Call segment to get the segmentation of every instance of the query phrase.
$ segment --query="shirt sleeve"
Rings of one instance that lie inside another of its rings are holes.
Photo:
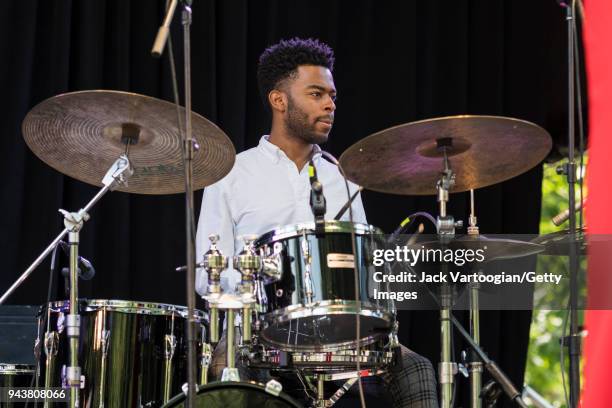
[[[216,247],[228,258],[228,264],[230,264],[234,253],[234,222],[229,204],[227,190],[224,182],[220,181],[204,189],[201,209],[197,227],[196,242],[196,263],[202,262],[204,253],[209,250],[211,243],[208,237],[212,234],[216,234],[220,237]],[[204,295],[207,288],[207,273],[204,268],[197,268],[196,273],[196,290],[200,295]],[[225,278],[226,271],[221,274],[222,286],[227,286],[227,274]]]

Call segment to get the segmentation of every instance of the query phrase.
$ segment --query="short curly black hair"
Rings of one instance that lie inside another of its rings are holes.
[[[297,37],[286,40],[282,40],[278,43],[267,48],[260,56],[258,65],[257,74],[258,85],[260,94],[265,107],[269,110],[268,95],[273,89],[278,89],[279,83],[297,73],[298,66],[303,65],[312,65],[325,67],[333,72],[334,58],[334,54],[332,49],[326,44],[316,39],[309,38],[303,39]]]

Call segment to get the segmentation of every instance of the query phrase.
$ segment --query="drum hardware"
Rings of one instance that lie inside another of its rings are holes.
[[[385,370],[381,369],[363,369],[365,370],[343,372],[339,373],[320,373],[311,377],[316,381],[317,398],[313,403],[312,408],[328,408],[333,406],[360,378],[374,376],[378,376],[385,373]],[[324,385],[325,381],[337,381],[340,380],[346,380],[344,384],[328,399],[325,399],[324,390]]]
[[[441,392],[441,404],[442,408],[448,408],[452,406],[454,376],[457,372],[457,364],[452,361],[452,326],[450,320],[453,298],[452,288],[447,282],[441,284],[440,293],[441,358],[439,364],[439,380]],[[437,149],[443,152],[444,168],[436,185],[437,193],[437,200],[439,204],[439,214],[436,225],[439,243],[444,249],[455,236],[455,228],[463,226],[461,221],[455,222],[453,217],[447,214],[447,203],[449,199],[449,190],[455,185],[455,175],[450,167],[447,150],[453,147],[451,138],[437,139]],[[441,263],[442,273],[448,273],[448,263]]]
[[[165,403],[170,399],[171,395],[172,379],[173,359],[175,352],[177,344],[177,340],[174,334],[174,326],[175,314],[173,313],[170,320],[171,324],[170,334],[166,334],[164,337],[164,373],[163,380],[164,388],[163,399],[163,403]]]
[[[439,213],[436,224],[437,233],[442,241],[447,242],[454,238],[455,234],[455,228],[462,228],[463,222],[459,219],[456,223],[452,216],[447,214],[447,205],[449,198],[449,192],[455,184],[456,175],[451,168],[446,150],[453,147],[451,138],[443,138],[437,140],[437,148],[443,152],[443,162],[444,168],[436,185],[437,195],[437,200],[439,204]]]
[[[475,352],[471,352],[468,365],[470,378],[471,400],[471,408],[481,408],[482,404],[481,396],[482,382],[482,374],[483,370],[482,363],[477,357]],[[469,286],[470,296],[469,298],[470,302],[469,306],[470,312],[470,333],[476,345],[480,345],[480,317],[479,294],[480,284],[476,282],[472,282]],[[475,214],[475,199],[474,190],[470,189],[470,208],[469,225],[467,231],[469,236],[476,237],[480,236],[477,224],[477,218]],[[482,275],[482,269],[477,272]]]
[[[208,371],[212,358],[213,349],[210,343],[202,342],[201,359],[201,371],[200,384],[205,385],[208,383]]]
[[[228,259],[218,249],[216,245],[219,239],[218,235],[212,234],[208,237],[211,243],[210,249],[204,254],[204,258],[201,266],[205,268],[208,274],[207,297],[219,297],[222,292],[220,281],[220,276],[223,270],[227,269]],[[209,302],[210,324],[210,342],[215,346],[219,341],[219,317],[218,310],[214,302]]]
[[[49,388],[52,387],[52,378],[55,371],[56,357],[58,352],[59,336],[55,330],[51,332],[46,332],[44,337],[45,363],[45,388]],[[44,407],[46,408],[50,405],[46,401]]]
[[[304,281],[303,283],[304,287],[304,292],[306,304],[309,305],[313,303],[313,284],[311,274],[312,260],[310,252],[310,246],[308,241],[306,238],[306,230],[303,230],[302,233],[301,248],[302,246],[303,261],[305,266]],[[318,220],[315,224],[315,232],[319,227]],[[290,331],[288,333],[290,336]]]
[[[276,243],[273,247],[271,253],[267,254],[262,250],[261,254],[262,260],[262,268],[260,276],[262,283],[268,284],[279,281],[281,279],[283,272],[282,252],[283,248],[282,244]],[[277,297],[282,297],[282,290],[279,296]]]
[[[0,299],[0,304],[4,302],[44,259],[56,247],[67,233],[69,237],[70,253],[70,297],[71,311],[66,320],[67,332],[70,342],[70,349],[71,353],[70,364],[66,370],[67,380],[70,387],[70,403],[73,408],[78,404],[79,389],[82,381],[80,368],[78,364],[78,355],[80,320],[77,303],[78,293],[78,253],[79,235],[84,223],[90,219],[88,212],[107,192],[115,189],[118,185],[126,183],[133,171],[127,156],[123,154],[114,162],[105,175],[102,181],[104,186],[85,207],[76,212],[69,212],[63,209],[59,210],[64,217],[64,229],[33,263],[4,294]]]
[[[457,243],[454,230],[463,225],[447,213],[447,204],[450,192],[459,192],[492,185],[521,174],[536,165],[546,156],[552,145],[551,138],[545,130],[529,122],[504,117],[463,115],[414,122],[390,128],[368,136],[352,146],[343,153],[340,160],[349,179],[371,190],[395,194],[422,195],[436,194],[439,207],[439,213],[436,224],[438,240],[425,245],[444,249],[455,245],[482,246],[483,242],[478,233],[474,211],[472,190],[472,205],[467,238]],[[457,364],[451,361],[451,310],[453,303],[453,290],[448,283],[443,283],[439,290],[441,337],[441,356],[439,367],[441,398],[441,407],[446,408],[451,406],[454,375],[457,371]],[[479,323],[474,306],[478,306],[477,288],[471,287],[472,332],[478,335]],[[542,252],[542,247],[531,247],[529,242],[513,245],[523,251]],[[500,250],[499,257],[507,255],[506,241],[493,239]],[[438,162],[435,158],[443,159],[443,171],[439,173]],[[443,274],[449,268],[444,262],[441,266]],[[455,170],[461,176],[458,180],[455,175]],[[478,382],[478,373],[473,381]]]
[[[100,335],[100,342],[99,346],[101,350],[100,382],[99,400],[101,401],[101,406],[104,407],[104,398],[106,391],[106,381],[107,363],[109,347],[110,331],[107,327],[106,307],[102,307],[99,318],[101,319],[102,323],[102,329]]]
[[[520,393],[510,380],[496,363],[490,359],[488,357],[478,344],[476,344],[468,332],[463,327],[455,317],[451,316],[452,323],[468,343],[472,349],[478,356],[489,373],[502,388],[512,402],[513,401],[520,407],[527,408],[526,404],[523,400]],[[482,392],[486,392],[484,388]]]
[[[241,296],[241,300],[244,304],[242,311],[242,341],[247,343],[251,341],[252,333],[252,316],[256,300],[255,295],[255,284],[254,279],[256,275],[262,268],[262,258],[255,249],[254,243],[258,236],[246,235],[241,237],[244,242],[244,248],[239,254],[234,257],[234,268],[241,272],[241,282],[238,288],[238,292]]]

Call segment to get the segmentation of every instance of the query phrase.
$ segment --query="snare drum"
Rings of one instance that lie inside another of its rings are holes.
[[[280,258],[281,267],[276,279],[271,281],[268,276],[259,301],[262,313],[258,334],[262,342],[280,350],[298,352],[332,351],[344,348],[356,348],[356,314],[360,315],[360,339],[362,345],[371,343],[381,336],[388,334],[393,326],[395,317],[393,301],[374,299],[374,289],[385,292],[387,283],[374,283],[373,250],[384,247],[382,232],[373,226],[339,221],[325,221],[324,232],[318,238],[315,234],[314,223],[309,223],[286,227],[271,231],[261,236],[255,244],[267,258],[275,255]],[[355,271],[356,267],[360,301],[355,300]],[[355,231],[355,255],[353,251],[351,229]]]
[[[81,380],[80,403],[82,407],[159,407],[180,391],[182,384],[186,381],[187,347],[186,338],[187,308],[173,305],[115,300],[79,300],[81,319],[79,349],[79,363],[82,375]],[[69,364],[69,343],[65,326],[69,308],[69,301],[53,302],[41,310],[39,333],[44,333],[44,338],[38,340],[43,350],[40,360],[41,382],[47,387],[66,387],[66,368]],[[206,338],[207,319],[203,312],[196,311],[199,328],[199,339],[202,345]]]

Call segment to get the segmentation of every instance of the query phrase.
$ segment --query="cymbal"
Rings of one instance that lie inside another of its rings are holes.
[[[455,185],[449,192],[460,192],[492,185],[509,179],[527,171],[543,160],[552,147],[551,137],[546,130],[530,122],[512,118],[493,116],[461,115],[424,120],[395,126],[370,135],[351,146],[340,156],[340,162],[348,178],[367,189],[387,193],[407,195],[437,195],[436,184],[444,167],[443,151],[440,147],[445,145],[451,168],[456,175]]]
[[[135,172],[128,180],[128,186],[118,186],[117,191],[145,194],[173,194],[185,191],[181,136],[178,131],[176,106],[172,103],[139,94],[108,90],[90,90],[57,95],[39,103],[27,114],[22,125],[24,139],[32,151],[45,163],[62,173],[89,184],[102,187],[101,180],[115,160],[126,151],[126,140],[130,141],[128,155]],[[227,135],[213,123],[194,112],[192,118],[193,136],[199,146],[193,157],[193,186],[196,191],[221,179],[232,169],[235,158],[235,149]],[[180,107],[181,115],[184,120],[184,108]]]
[[[443,247],[448,248],[453,250],[462,249],[466,250],[468,249],[476,251],[480,249],[484,250],[484,262],[496,260],[513,259],[533,255],[545,251],[545,247],[541,244],[510,239],[493,237],[490,238],[484,235],[464,235],[455,238]],[[413,244],[414,247],[429,249],[443,249],[442,244],[438,241],[427,241]]]
[[[532,240],[533,243],[537,243],[545,247],[545,251],[541,255],[569,256],[569,244],[573,241],[576,245],[578,255],[587,255],[587,243],[585,238],[586,232],[586,228],[578,228],[574,239],[570,234],[568,229],[540,236]]]

